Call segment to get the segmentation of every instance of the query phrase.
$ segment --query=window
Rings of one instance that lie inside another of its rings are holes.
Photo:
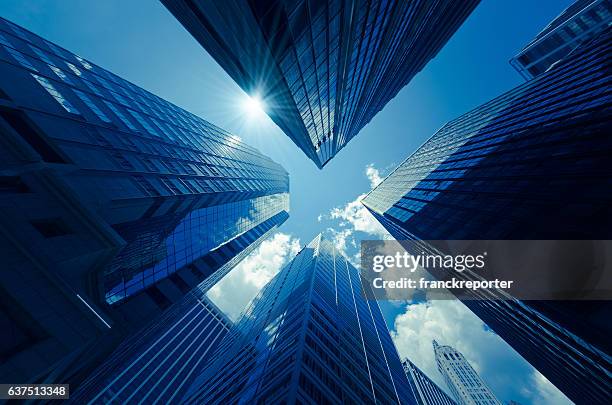
[[[77,95],[101,120],[105,122],[110,123],[111,121],[105,113],[84,93],[80,91],[75,89],[74,91]]]
[[[71,113],[76,114],[80,114],[78,110],[70,103],[66,100],[60,92],[56,90],[54,86],[45,78],[34,74],[32,75],[38,82],[65,110]]]
[[[128,110],[136,119],[148,132],[157,136],[160,136],[158,132],[137,112],[132,110]]]
[[[34,71],[38,71],[26,57],[26,56],[12,48],[8,47],[4,47],[12,57],[19,62],[22,66],[26,68]]]
[[[114,104],[105,100],[103,100],[103,101],[112,112],[130,129],[136,131],[137,129],[115,106]]]
[[[98,96],[102,97],[103,95],[98,87],[93,83],[87,80],[83,80],[83,82],[92,92]]]
[[[54,219],[35,220],[30,222],[35,229],[43,236],[46,238],[52,238],[60,236],[68,235],[73,233],[67,225],[59,218],[52,218]]]
[[[75,75],[80,76],[82,75],[81,71],[73,64],[69,62],[66,62],[67,65],[72,71]]]
[[[164,185],[170,189],[173,193],[178,195],[183,194],[181,190],[178,188],[176,184],[171,181],[171,179],[163,177],[160,179]]]
[[[45,52],[38,48],[34,46],[30,45],[30,47],[32,50],[41,60],[50,65],[51,65],[55,64],[53,62],[48,56]]]
[[[93,67],[90,63],[83,58],[77,55],[74,55],[76,59],[80,62],[83,67],[89,70],[91,70]]]
[[[124,106],[129,106],[129,104],[125,98],[116,92],[112,90],[109,90],[109,91],[114,98],[121,104],[126,105]]]
[[[153,185],[142,176],[138,175],[137,174],[134,178],[134,179],[143,192],[150,196],[160,196],[160,194],[153,186]]]
[[[111,154],[121,168],[126,170],[130,170],[134,169],[134,167],[131,163],[121,152],[114,150],[115,151],[111,151]]]
[[[60,69],[52,65],[49,65],[49,68],[62,80],[66,83],[72,85],[74,85],[74,82]]]

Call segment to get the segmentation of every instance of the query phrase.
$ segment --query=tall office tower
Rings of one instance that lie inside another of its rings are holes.
[[[546,71],[556,63],[565,57],[582,43],[591,39],[603,32],[612,22],[612,0],[577,0],[557,17],[514,57],[510,61],[511,65],[526,79],[531,79]]]
[[[182,300],[145,328],[127,339],[116,350],[82,385],[70,399],[75,403],[130,403],[136,401],[164,403],[173,403],[180,399],[195,377],[201,372],[214,350],[229,331],[231,322],[197,287],[195,292],[190,293]]]
[[[501,403],[461,353],[450,346],[441,346],[434,340],[433,345],[436,362],[438,369],[444,378],[447,385],[457,400],[460,405],[501,405]]]
[[[409,383],[419,405],[456,405],[457,403],[421,370],[416,365],[406,358],[402,363],[405,372]]]
[[[309,244],[265,286],[216,351],[215,358],[199,377],[185,398],[185,402],[223,403],[415,403],[402,368],[401,363],[376,301],[368,301],[364,297],[358,271],[336,249],[333,244],[319,235]]]
[[[447,240],[477,239],[610,239],[612,227],[612,166],[609,158],[612,154],[612,139],[609,135],[611,115],[609,60],[612,33],[608,31],[580,48],[549,71],[446,124],[362,200],[366,207],[396,239]],[[537,302],[466,300],[465,304],[489,326],[571,399],[577,402],[605,403],[609,399],[611,326],[609,322],[610,302]]]
[[[328,0],[324,1],[288,0],[233,0],[218,2],[199,0],[161,0],[165,5],[247,94],[261,98],[270,117],[320,169],[341,150],[439,51],[477,5],[479,0],[439,1]]]
[[[99,357],[102,364],[98,366],[91,360],[84,363],[93,363],[94,367],[86,367],[82,370],[72,362],[70,372],[62,375],[62,381],[78,389],[71,399],[75,403],[119,402],[128,403],[136,399],[170,403],[182,397],[193,381],[203,370],[215,349],[228,332],[231,322],[206,296],[207,291],[218,281],[217,274],[226,274],[274,232],[276,228],[271,228],[245,247],[211,276],[143,327],[138,328],[129,335],[120,337],[121,344],[111,353],[103,353]],[[136,320],[130,318],[130,324],[138,324]],[[82,357],[90,358],[90,353],[84,353]],[[198,270],[192,266],[190,270]]]
[[[88,357],[99,350],[98,337],[111,333],[119,335],[148,321],[207,278],[218,279],[232,267],[226,265],[288,217],[288,176],[283,168],[244,143],[240,139],[32,33],[8,21],[0,19],[0,211],[0,245],[4,266],[0,280],[1,327],[4,331],[1,348],[0,380],[8,383],[47,379],[59,369],[70,370],[89,346]]]

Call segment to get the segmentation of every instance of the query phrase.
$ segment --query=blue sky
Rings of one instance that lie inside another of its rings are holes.
[[[572,2],[568,0],[485,0],[451,39],[434,60],[407,86],[321,171],[264,115],[248,115],[243,107],[245,96],[239,88],[159,2],[152,0],[115,0],[93,1],[71,0],[3,0],[0,4],[0,15],[106,68],[144,88],[236,134],[284,166],[291,176],[291,217],[274,236],[230,274],[210,295],[223,309],[236,316],[252,295],[304,244],[324,230],[354,260],[361,239],[383,238],[384,232],[359,204],[358,199],[445,123],[522,82],[521,76],[510,67],[508,60],[541,29]],[[401,355],[408,355],[433,378],[442,383],[433,363],[432,338],[461,349],[502,401],[513,399],[523,403],[560,403],[564,398],[502,341],[459,303],[433,302],[413,305],[394,303],[381,305]]]

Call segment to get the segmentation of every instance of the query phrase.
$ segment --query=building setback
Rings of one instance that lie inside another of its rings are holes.
[[[215,358],[197,379],[183,401],[189,403],[355,403],[417,403],[409,387],[399,358],[376,301],[369,301],[364,298],[358,271],[336,249],[333,244],[319,235],[309,244],[265,286],[213,355]]]
[[[320,169],[331,159],[434,57],[478,4],[478,0],[448,1],[387,1],[379,0],[357,1],[330,0],[326,1],[262,0],[212,2],[199,0],[161,0],[168,9],[247,94],[256,95],[263,99],[269,116]]]
[[[0,210],[0,247],[4,262],[0,289],[1,325],[7,339],[3,339],[0,380],[8,382],[58,381],[82,367],[82,353],[93,359],[105,346],[99,340],[112,334],[117,339],[154,318],[203,281],[214,282],[230,270],[235,260],[250,250],[288,217],[288,176],[284,169],[233,135],[58,46],[6,20],[0,18]]]
[[[547,70],[556,63],[565,57],[582,43],[595,37],[607,29],[612,22],[612,0],[578,0],[566,9],[545,28],[510,61],[511,65],[526,79],[531,79]]]
[[[612,154],[612,139],[610,135],[611,106],[609,63],[612,36],[609,30],[577,49],[547,72],[446,124],[363,199],[363,204],[397,240],[538,239],[610,239],[612,227],[612,166],[609,158]],[[487,300],[468,300],[463,302],[490,327],[572,400],[577,402],[604,403],[610,399],[610,302],[578,301],[520,302],[516,300],[496,300],[489,296]]]
[[[457,403],[420,369],[406,357],[402,363],[407,379],[419,405],[456,405]]]
[[[434,353],[438,369],[444,378],[447,385],[455,397],[458,403],[462,405],[501,405],[501,403],[470,364],[460,352],[450,346],[440,346],[434,339],[433,343]]]

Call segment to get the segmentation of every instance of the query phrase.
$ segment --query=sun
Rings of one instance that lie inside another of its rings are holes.
[[[260,118],[265,116],[265,104],[261,98],[257,93],[252,95],[245,95],[244,101],[242,106],[246,114],[251,118]]]

